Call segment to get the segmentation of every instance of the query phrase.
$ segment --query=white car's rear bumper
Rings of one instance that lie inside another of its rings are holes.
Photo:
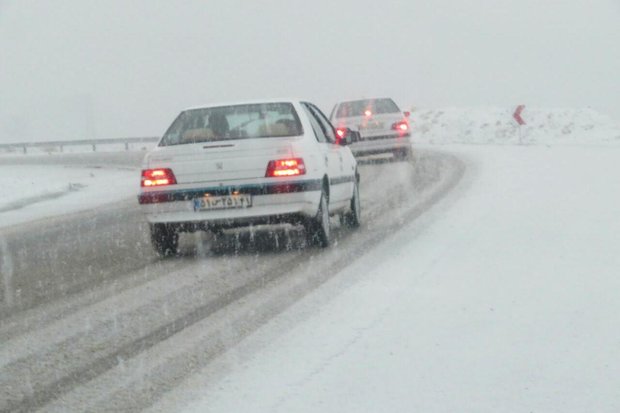
[[[354,155],[376,154],[379,153],[392,152],[396,150],[411,148],[411,143],[410,136],[405,136],[401,137],[395,136],[388,136],[384,137],[374,137],[362,138],[362,140],[354,143],[349,146]]]
[[[315,216],[317,212],[321,194],[321,182],[305,181],[300,183],[284,183],[267,187],[253,186],[249,188],[238,186],[233,189],[252,196],[252,207],[243,208],[221,209],[201,211],[195,210],[194,199],[201,197],[206,193],[214,195],[223,195],[232,192],[233,188],[197,189],[176,191],[172,190],[143,193],[139,197],[141,208],[150,223],[158,223],[181,224],[215,227],[241,226],[254,224],[291,222]]]

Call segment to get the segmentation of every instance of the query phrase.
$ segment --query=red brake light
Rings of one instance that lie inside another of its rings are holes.
[[[346,129],[344,128],[337,128],[336,130],[336,134],[340,140],[345,137],[346,137]]]
[[[372,111],[370,109],[366,109],[364,112],[364,114],[366,117],[370,117],[372,115]]]
[[[162,186],[166,185],[177,184],[176,179],[171,169],[167,168],[163,168],[161,169],[150,169],[142,171],[141,186],[144,187]]]
[[[408,122],[404,120],[404,121],[397,122],[392,125],[392,129],[397,131],[400,133],[405,133],[409,130],[409,126]]]
[[[276,177],[289,176],[304,175],[306,172],[305,164],[302,158],[293,158],[287,159],[273,160],[269,162],[267,168],[265,177]]]

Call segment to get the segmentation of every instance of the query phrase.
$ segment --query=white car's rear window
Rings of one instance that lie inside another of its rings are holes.
[[[335,118],[341,118],[363,116],[366,110],[370,110],[373,114],[396,113],[400,112],[398,107],[390,98],[382,98],[380,99],[369,99],[346,102],[341,103],[338,107]]]
[[[278,103],[250,104],[194,109],[181,112],[166,132],[159,146],[163,146],[215,141],[272,137],[298,136],[303,133],[302,127],[292,103]]]

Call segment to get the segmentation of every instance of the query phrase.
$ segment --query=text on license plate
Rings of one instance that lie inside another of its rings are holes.
[[[383,122],[369,122],[365,124],[360,124],[359,127],[360,130],[370,130],[383,129],[384,125]]]
[[[198,211],[222,209],[247,208],[252,206],[252,196],[248,194],[241,194],[237,195],[215,196],[205,196],[201,198],[194,199],[194,210]]]

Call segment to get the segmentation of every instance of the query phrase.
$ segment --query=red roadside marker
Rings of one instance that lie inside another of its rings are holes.
[[[519,105],[516,109],[513,115],[513,117],[519,125],[525,125],[526,123],[521,116],[521,114],[525,107],[525,105]]]

